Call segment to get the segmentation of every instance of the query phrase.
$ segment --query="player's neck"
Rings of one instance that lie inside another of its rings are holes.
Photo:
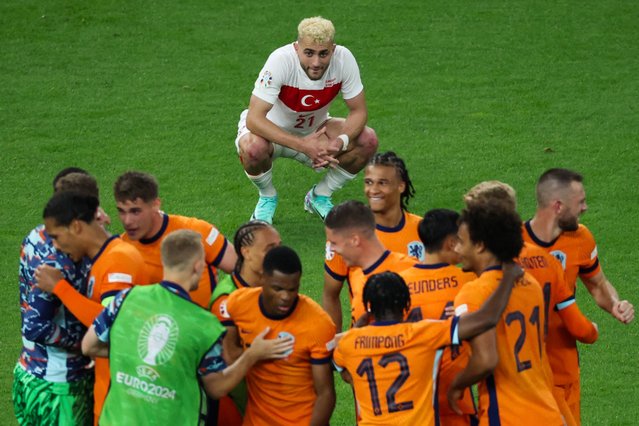
[[[440,252],[428,253],[427,251],[424,256],[424,264],[430,265],[444,263],[450,264],[450,262],[444,254]]]
[[[376,224],[388,228],[393,228],[397,227],[400,223],[404,214],[400,207],[386,212],[382,212],[374,213],[375,219]]]
[[[362,245],[361,249],[361,256],[359,260],[359,265],[363,270],[367,269],[377,262],[386,250],[385,248],[376,236],[372,239],[367,241]]]
[[[143,239],[148,239],[152,238],[158,234],[158,233],[161,229],[164,222],[164,214],[160,211],[158,211],[153,217],[152,226],[150,230],[147,235],[144,236]]]
[[[258,273],[259,272],[254,271],[247,267],[243,267],[239,274],[243,281],[247,283],[252,287],[256,287],[259,286],[262,278],[262,274]]]
[[[192,285],[192,275],[185,273],[182,271],[175,271],[165,268],[164,267],[163,281],[168,281],[178,285],[183,288],[186,292],[190,292]]]
[[[501,262],[491,253],[487,252],[482,256],[477,259],[477,263],[473,269],[476,275],[479,276],[487,269],[492,267],[501,265]]]
[[[535,236],[540,240],[546,242],[550,242],[556,239],[562,232],[558,225],[555,215],[552,212],[543,210],[537,210],[536,214],[530,221],[530,226]]]
[[[95,222],[86,227],[87,237],[87,254],[90,259],[94,258],[102,249],[105,243],[112,235],[107,231],[99,224]]]

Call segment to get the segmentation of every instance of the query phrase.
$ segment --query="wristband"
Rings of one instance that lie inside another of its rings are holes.
[[[342,134],[336,137],[340,139],[343,141],[342,151],[346,151],[348,147],[349,143],[349,136],[346,134]]]

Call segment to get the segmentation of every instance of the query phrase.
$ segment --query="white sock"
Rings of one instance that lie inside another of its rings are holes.
[[[356,176],[339,167],[330,168],[324,176],[316,186],[315,189],[315,195],[326,196],[330,197],[332,193],[342,188],[347,183],[355,178]]]
[[[258,189],[260,196],[269,197],[277,196],[277,192],[274,186],[272,181],[273,175],[273,168],[269,169],[269,170],[257,176],[251,175],[245,172],[247,176],[251,181]]]

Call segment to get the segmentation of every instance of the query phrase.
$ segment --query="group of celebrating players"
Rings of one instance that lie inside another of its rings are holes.
[[[580,312],[574,297],[578,276],[600,307],[625,324],[634,320],[634,306],[622,299],[602,272],[593,235],[578,221],[586,206],[582,175],[566,169],[549,169],[537,182],[537,210],[533,218],[523,224],[516,211],[515,190],[504,182],[481,182],[465,194],[462,213],[446,209],[429,210],[422,218],[407,211],[414,190],[404,161],[393,152],[377,153],[377,134],[367,126],[367,108],[355,58],[345,47],[335,45],[333,23],[316,16],[299,23],[297,41],[274,51],[258,76],[248,109],[241,114],[236,145],[245,173],[258,189],[259,199],[250,221],[237,228],[232,242],[207,221],[162,212],[156,178],[135,170],[118,176],[113,189],[123,235],[109,234],[110,217],[100,208],[97,181],[83,169],[65,168],[53,179],[54,194],[44,208],[43,223],[26,236],[21,249],[20,278],[23,348],[14,372],[14,408],[20,424],[126,424],[328,425],[335,403],[335,373],[352,386],[356,403],[352,422],[364,425],[384,424],[427,425],[516,424],[580,425],[580,372],[576,342],[595,343],[599,329]],[[279,157],[293,158],[325,174],[305,196],[305,208],[323,219],[327,239],[322,306],[299,292],[303,266],[295,250],[283,245],[273,222],[278,200],[272,180],[273,160]],[[352,200],[333,206],[331,195],[363,170],[367,204]],[[340,91],[350,112],[344,120],[328,116],[329,105]],[[346,281],[350,303],[350,326],[343,333],[341,293]],[[476,383],[479,393],[477,401],[471,393]],[[218,268],[227,274],[219,281]]]

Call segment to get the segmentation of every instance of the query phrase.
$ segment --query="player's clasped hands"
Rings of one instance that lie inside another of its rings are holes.
[[[263,331],[258,334],[252,342],[250,346],[251,350],[258,359],[281,359],[287,357],[292,351],[294,344],[293,338],[289,336],[287,337],[279,337],[272,339],[264,339],[270,330],[270,327],[266,327]]]
[[[325,167],[334,167],[338,165],[340,161],[334,156],[341,151],[342,141],[339,139],[329,140],[326,134],[326,128],[324,127],[317,131],[303,138],[305,142],[305,154],[311,159],[313,168],[317,169]]]
[[[42,264],[35,270],[36,287],[48,293],[52,293],[55,286],[63,277],[61,271],[49,265]]]

